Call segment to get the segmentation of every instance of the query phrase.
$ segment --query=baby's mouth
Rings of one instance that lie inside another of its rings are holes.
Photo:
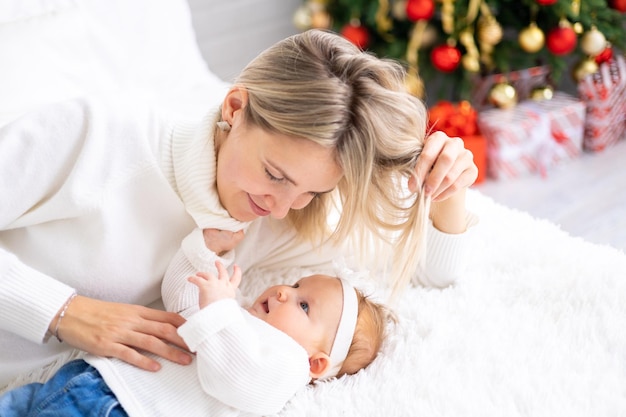
[[[267,300],[261,303],[262,307],[266,314],[269,313],[269,307],[268,302]]]

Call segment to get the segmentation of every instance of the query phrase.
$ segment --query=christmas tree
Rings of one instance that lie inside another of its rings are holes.
[[[626,0],[566,0],[306,0],[294,16],[294,23],[302,30],[313,27],[333,29],[361,47],[379,56],[398,59],[406,64],[408,71],[407,84],[415,95],[424,96],[424,82],[431,86],[433,81],[446,88],[436,93],[438,98],[456,101],[470,98],[472,82],[491,74],[504,74],[537,66],[549,66],[552,80],[556,83],[564,76],[571,76],[577,81],[596,71],[600,64],[626,48]]]

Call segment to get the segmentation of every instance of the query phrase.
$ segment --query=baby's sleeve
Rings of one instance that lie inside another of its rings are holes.
[[[198,287],[188,281],[187,278],[201,271],[217,274],[214,261],[219,260],[226,268],[232,264],[234,257],[233,249],[220,257],[206,247],[201,229],[196,228],[184,239],[179,250],[171,260],[162,283],[161,289],[163,301],[167,310],[180,313],[186,316],[198,311]]]
[[[180,327],[178,331],[191,350],[197,353],[197,371],[200,382],[204,391],[224,403],[239,410],[259,415],[266,415],[278,413],[298,390],[307,385],[310,381],[308,356],[304,348],[283,332],[258,319],[239,307],[234,299],[225,299],[213,303],[188,318],[187,322]]]

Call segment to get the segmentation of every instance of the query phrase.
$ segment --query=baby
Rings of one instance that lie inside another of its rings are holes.
[[[147,372],[119,360],[92,356],[66,364],[45,384],[29,384],[8,392],[0,398],[0,415],[7,417],[26,415],[34,409],[45,410],[63,415],[106,416],[154,416],[261,415],[277,413],[297,391],[312,381],[354,373],[370,364],[376,356],[382,343],[387,313],[384,307],[371,301],[342,278],[320,275],[313,275],[302,278],[292,285],[279,285],[268,288],[247,308],[242,308],[236,299],[242,271],[235,265],[231,276],[222,262],[228,261],[214,254],[215,273],[198,273],[174,285],[164,284],[162,290],[166,306],[185,305],[185,300],[195,299],[194,305],[180,312],[188,320],[177,330],[196,357],[189,367],[164,361],[159,372]],[[178,291],[175,295],[167,292]]]

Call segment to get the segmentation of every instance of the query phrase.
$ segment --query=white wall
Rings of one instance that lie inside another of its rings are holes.
[[[303,0],[188,0],[192,13],[192,18],[201,51],[211,70],[226,81],[231,81],[248,62],[260,52],[282,38],[298,32],[292,22],[293,15],[298,6],[302,4]]]

